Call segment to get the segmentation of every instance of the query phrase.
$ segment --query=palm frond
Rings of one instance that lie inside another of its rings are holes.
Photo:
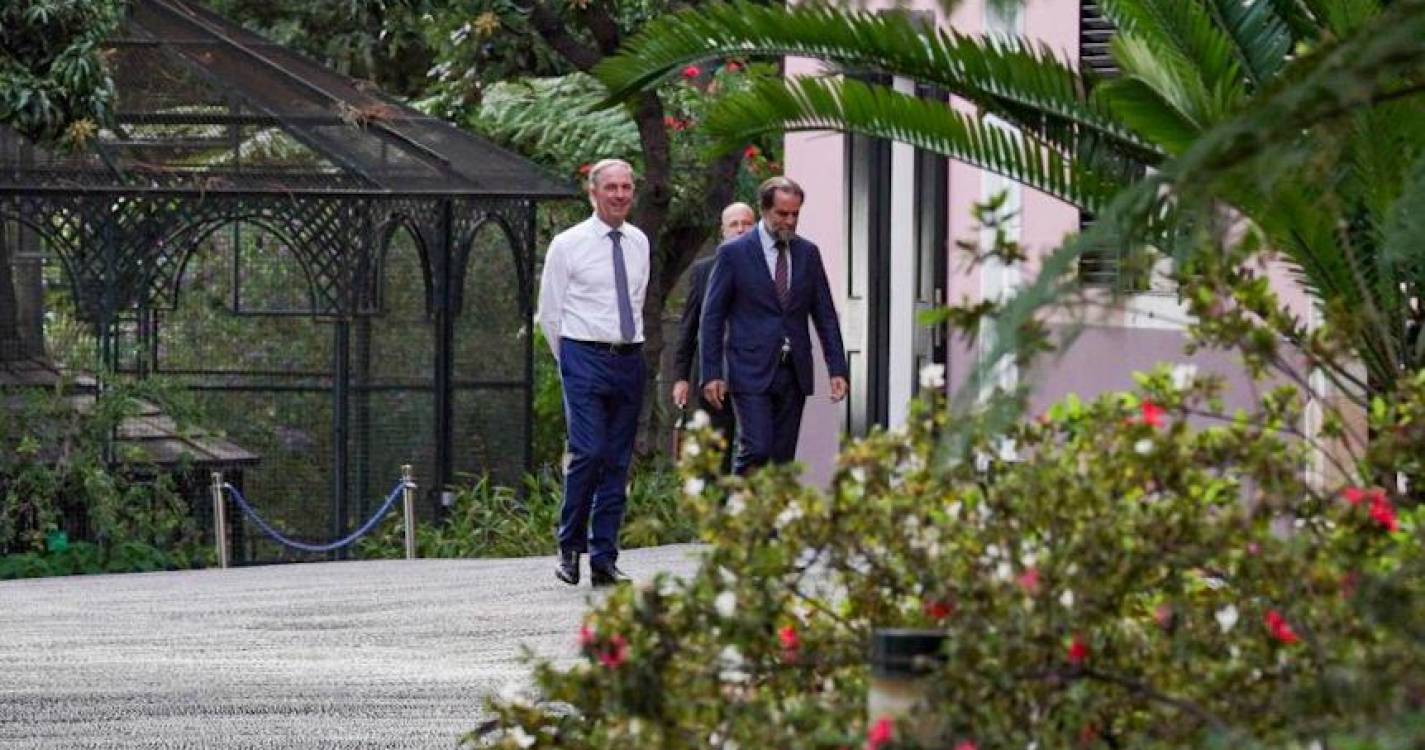
[[[1192,0],[1100,0],[1101,7],[1122,35],[1135,37],[1144,41],[1147,47],[1157,50],[1170,50],[1186,63],[1178,73],[1199,78],[1203,90],[1230,90],[1239,86],[1241,74],[1230,37],[1216,26],[1202,5]]]
[[[1205,130],[1218,120],[1218,111],[1202,79],[1196,75],[1190,62],[1171,49],[1157,46],[1142,37],[1123,34],[1112,39],[1110,47],[1123,72],[1123,79],[1137,81],[1154,92],[1176,117],[1189,124],[1197,133]],[[1128,122],[1126,123],[1145,137],[1158,142],[1158,134],[1142,128],[1152,122]],[[1121,118],[1124,112],[1112,102],[1114,89],[1105,87],[1101,96]]]
[[[1146,83],[1136,78],[1121,78],[1102,85],[1093,93],[1104,101],[1115,114],[1160,145],[1169,154],[1181,154],[1194,143],[1201,134],[1201,129],[1186,115]]]
[[[1090,169],[1032,136],[956,110],[946,104],[902,94],[886,87],[853,80],[802,78],[789,81],[771,79],[722,101],[705,119],[705,128],[723,149],[735,148],[766,132],[835,130],[895,140],[938,153],[1002,175],[1090,211],[1101,209],[1122,184]]]
[[[625,45],[619,55],[606,60],[593,71],[610,88],[612,102],[653,86],[690,63],[728,56],[804,56],[831,62],[850,70],[871,70],[908,78],[946,90],[1028,130],[1066,122],[1081,131],[1089,131],[1148,162],[1156,162],[1164,155],[1089,100],[1079,75],[1046,48],[1012,40],[975,39],[944,28],[927,31],[904,14],[847,10],[816,2],[792,7],[735,2],[719,3],[658,18]]]
[[[1294,41],[1314,42],[1320,38],[1325,30],[1324,26],[1313,16],[1306,4],[1305,0],[1261,0],[1272,7],[1275,13],[1289,30]]]
[[[1284,65],[1292,45],[1292,33],[1270,2],[1238,0],[1208,0],[1208,10],[1214,14],[1219,25],[1231,39],[1235,53],[1244,72],[1257,90],[1274,78]]]
[[[1345,38],[1364,26],[1381,11],[1381,4],[1376,0],[1302,0],[1319,23],[1337,37]]]

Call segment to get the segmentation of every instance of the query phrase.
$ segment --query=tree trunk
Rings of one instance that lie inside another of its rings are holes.
[[[18,301],[13,281],[12,262],[12,246],[11,225],[6,222],[0,222],[0,363],[22,359],[26,355],[25,343],[21,338],[18,322]]]

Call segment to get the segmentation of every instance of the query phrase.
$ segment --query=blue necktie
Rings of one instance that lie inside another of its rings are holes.
[[[608,235],[612,241],[614,274],[615,280],[621,338],[622,342],[632,342],[635,336],[635,327],[631,299],[629,294],[627,273],[621,241],[622,233],[617,230],[612,230]]]

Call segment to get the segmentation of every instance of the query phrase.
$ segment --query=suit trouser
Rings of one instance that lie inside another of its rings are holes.
[[[641,350],[617,353],[604,347],[563,339],[560,346],[560,367],[568,437],[568,451],[563,500],[557,537],[561,551],[591,552],[591,564],[610,565],[617,559],[618,536],[627,501],[627,478],[642,402],[646,369]]]
[[[738,475],[744,475],[754,469],[769,463],[788,463],[795,459],[801,419],[806,397],[800,386],[795,370],[789,360],[776,367],[770,386],[765,392],[738,392],[734,394],[733,404],[739,428],[739,448],[734,470]]]

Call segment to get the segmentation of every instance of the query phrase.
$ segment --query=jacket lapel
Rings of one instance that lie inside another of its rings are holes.
[[[780,307],[780,302],[777,297],[774,281],[766,263],[766,259],[762,248],[760,236],[755,228],[743,236],[750,238],[747,243],[747,251],[748,261],[752,266],[751,270],[754,278],[760,279],[758,286],[774,305]]]

